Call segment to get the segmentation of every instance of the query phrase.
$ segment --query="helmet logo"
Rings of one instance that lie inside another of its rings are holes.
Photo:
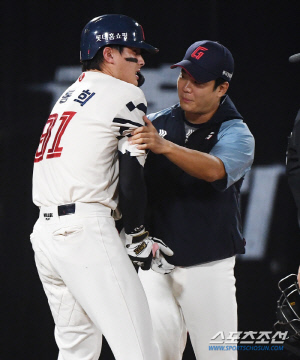
[[[96,41],[98,42],[104,40],[106,41],[111,40],[116,40],[121,39],[125,41],[126,41],[128,37],[128,33],[121,33],[117,32],[117,33],[110,32],[106,32],[98,35],[96,35]]]

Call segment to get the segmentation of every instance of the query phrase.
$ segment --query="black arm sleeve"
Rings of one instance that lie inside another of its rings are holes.
[[[120,209],[122,213],[123,225],[127,234],[135,232],[135,229],[144,225],[145,219],[146,204],[147,198],[146,187],[144,177],[144,169],[135,156],[130,156],[130,154],[127,150],[124,154],[119,151],[119,199]]]

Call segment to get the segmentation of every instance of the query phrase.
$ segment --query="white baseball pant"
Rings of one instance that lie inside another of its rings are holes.
[[[35,254],[36,265],[52,312],[55,324],[55,337],[59,350],[59,360],[98,360],[101,351],[102,339],[102,333],[107,340],[116,359],[121,360],[154,360],[159,359],[158,349],[154,342],[154,338],[149,309],[143,288],[135,270],[128,257],[114,224],[110,209],[100,204],[90,204],[76,203],[76,209],[75,214],[59,216],[57,206],[40,208],[40,216],[35,225],[31,236],[31,240]]]
[[[237,309],[234,270],[235,256],[222,260],[185,268],[177,267],[169,275],[163,275],[150,271],[139,271],[139,275],[145,290],[150,308],[155,338],[158,344],[161,355],[161,360],[180,360],[186,345],[188,331],[194,351],[197,360],[237,360],[237,354],[236,350],[225,351],[209,350],[211,338],[219,332],[223,332],[226,340],[230,332],[237,332]]]

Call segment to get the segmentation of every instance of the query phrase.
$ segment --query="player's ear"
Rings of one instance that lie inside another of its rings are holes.
[[[104,60],[111,64],[115,63],[114,62],[114,52],[112,48],[108,46],[103,49],[103,56]]]
[[[221,97],[225,95],[229,87],[229,82],[225,81],[227,82],[224,82],[218,86],[217,90],[219,98],[220,97]]]

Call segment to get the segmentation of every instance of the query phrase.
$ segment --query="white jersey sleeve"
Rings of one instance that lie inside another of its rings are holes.
[[[123,154],[129,152],[131,156],[136,156],[141,164],[144,165],[145,161],[145,150],[141,150],[137,149],[136,145],[130,145],[128,140],[130,137],[133,130],[145,124],[142,118],[146,113],[147,108],[145,99],[143,95],[138,97],[134,100],[129,102],[122,108],[118,112],[113,120],[112,125],[112,129],[114,133],[119,140],[118,149]]]

